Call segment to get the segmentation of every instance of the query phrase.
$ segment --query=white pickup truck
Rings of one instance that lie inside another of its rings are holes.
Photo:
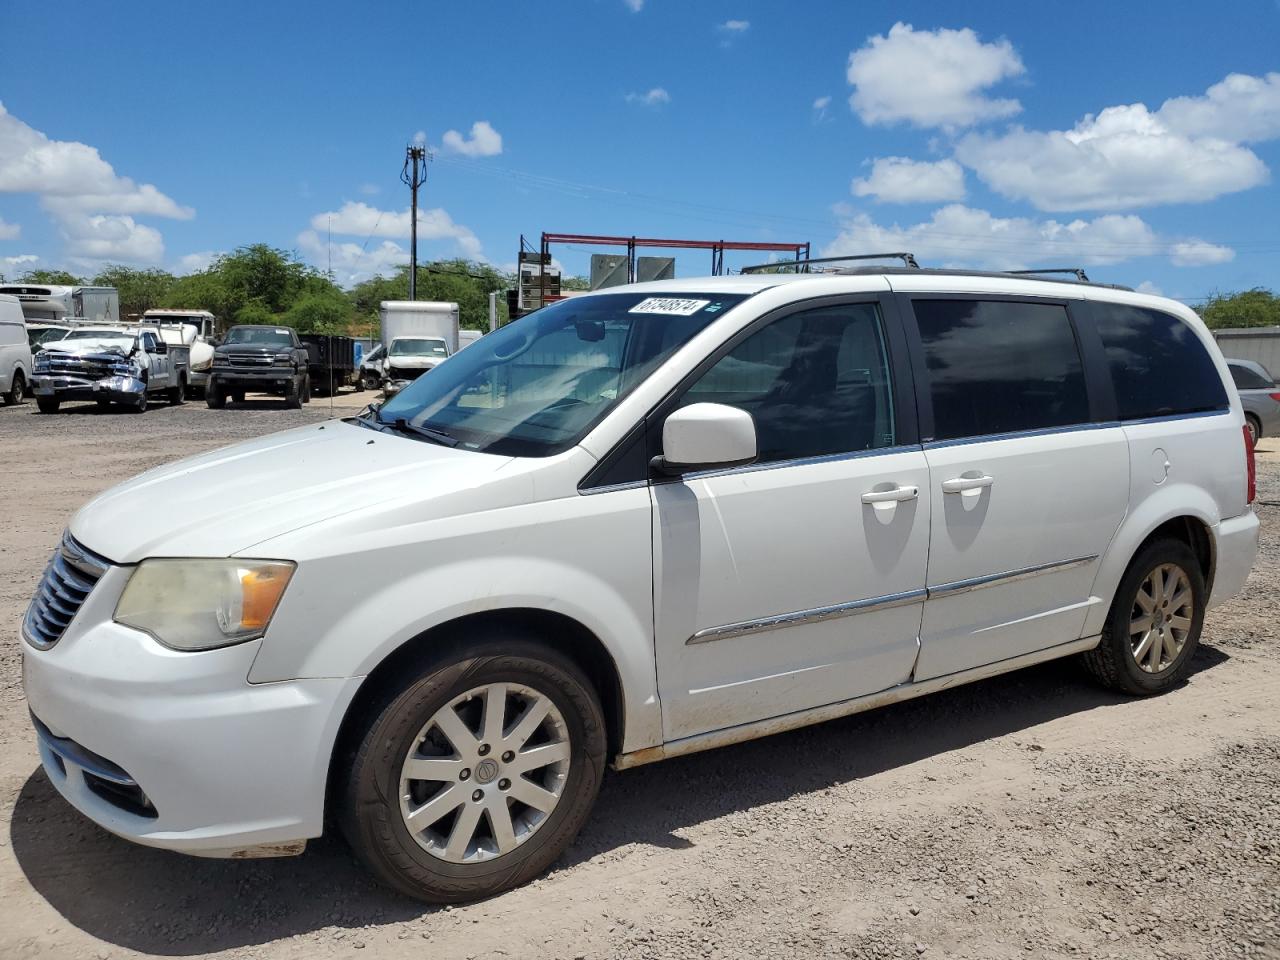
[[[56,413],[64,401],[93,400],[103,409],[117,403],[134,412],[145,412],[150,396],[160,394],[172,404],[183,403],[189,375],[189,346],[183,342],[181,330],[114,326],[84,326],[70,331],[63,340],[46,343],[33,361],[32,389],[41,413]]]

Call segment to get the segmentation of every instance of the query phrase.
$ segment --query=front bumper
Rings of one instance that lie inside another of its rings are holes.
[[[206,387],[211,377],[211,370],[207,368],[202,370],[191,369],[188,373],[188,385],[192,387]]]
[[[292,368],[264,368],[260,369],[244,368],[224,368],[218,367],[211,372],[209,383],[223,390],[247,389],[264,391],[283,390],[297,378],[297,374]]]
[[[61,400],[80,400],[105,399],[120,402],[136,399],[138,395],[146,392],[146,384],[141,380],[127,376],[113,376],[97,380],[90,380],[62,375],[34,374],[31,380],[32,393],[37,397],[51,397]]]
[[[263,640],[195,654],[167,650],[145,634],[109,620],[131,570],[114,566],[103,576],[58,643],[44,651],[23,642],[23,685],[38,730],[42,766],[57,789],[79,811],[109,831],[138,843],[203,856],[248,856],[299,852],[300,842],[321,834],[329,759],[340,721],[360,682],[359,678],[302,680],[261,684],[248,683],[249,669]]]

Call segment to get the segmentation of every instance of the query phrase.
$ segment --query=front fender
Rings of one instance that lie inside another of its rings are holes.
[[[249,674],[252,682],[364,676],[406,643],[432,629],[478,613],[530,608],[567,616],[598,637],[615,663],[624,702],[624,750],[639,749],[662,741],[654,662],[648,491],[636,490],[607,495],[628,498],[607,507],[606,497],[578,497],[507,511],[483,528],[468,523],[467,534],[385,544],[376,550],[336,553],[301,561]],[[260,555],[287,555],[259,544]]]

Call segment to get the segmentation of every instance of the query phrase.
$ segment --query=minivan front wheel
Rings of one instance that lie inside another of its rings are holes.
[[[587,819],[602,778],[607,746],[602,712],[595,690],[573,663],[531,640],[485,641],[425,669],[419,678],[371,713],[347,775],[342,822],[348,841],[381,880],[406,894],[430,902],[460,902],[486,897],[531,880],[550,866],[569,845]]]
[[[1084,654],[1084,662],[1093,675],[1107,685],[1130,694],[1147,695],[1161,692],[1183,681],[1190,672],[1190,663],[1199,641],[1207,600],[1206,584],[1197,557],[1183,541],[1168,539],[1150,543],[1134,558],[1119,587],[1097,648]]]

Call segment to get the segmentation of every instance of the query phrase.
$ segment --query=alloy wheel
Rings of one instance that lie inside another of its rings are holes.
[[[402,767],[399,793],[402,821],[417,843],[430,854],[451,863],[474,863],[502,856],[524,843],[546,823],[560,801],[569,771],[571,750],[568,727],[560,711],[546,695],[520,684],[492,683],[468,691],[437,711],[414,738]]]
[[[1168,669],[1177,660],[1191,631],[1194,610],[1192,584],[1185,571],[1175,563],[1163,563],[1152,570],[1139,587],[1135,597],[1129,624],[1130,646],[1133,657],[1140,669],[1147,673],[1156,674]]]

